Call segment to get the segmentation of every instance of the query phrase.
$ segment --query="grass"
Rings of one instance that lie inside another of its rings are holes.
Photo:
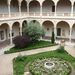
[[[32,43],[28,46],[24,48],[18,48],[14,47],[7,51],[5,51],[5,54],[13,53],[18,52],[30,50],[35,49],[47,47],[57,45],[55,44],[50,43],[52,42],[46,41],[37,41],[36,43]]]
[[[29,62],[32,62],[37,59],[51,58],[55,57],[53,58],[59,58],[65,60],[71,64],[74,69],[75,69],[75,58],[68,54],[66,51],[62,52],[62,53],[57,50],[55,51],[51,51],[37,54],[28,56],[22,56],[24,57],[20,56],[18,57],[13,60],[13,63],[14,75],[23,75],[25,71],[26,70],[24,69],[28,67],[25,67]]]

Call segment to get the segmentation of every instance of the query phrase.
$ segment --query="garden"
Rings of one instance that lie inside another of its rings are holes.
[[[27,72],[28,74],[29,75],[74,75],[72,74],[75,70],[75,58],[68,54],[64,48],[65,47],[61,45],[57,50],[53,51],[45,52],[32,55],[27,56],[23,56],[20,54],[19,53],[18,57],[14,58],[13,61],[13,70],[14,74],[12,75],[26,75]],[[42,49],[40,50],[44,50],[41,48],[48,47],[56,45],[55,41],[55,37],[54,32],[52,32],[51,41],[47,41],[41,40],[39,39],[45,35],[45,32],[43,28],[35,21],[32,22],[26,26],[25,27],[23,30],[23,36],[16,36],[13,40],[13,42],[15,46],[9,50],[4,52],[7,53],[5,54],[19,52],[29,50],[40,48]]]
[[[18,57],[13,60],[13,63],[14,75],[25,75],[26,72],[30,72],[29,73],[28,75],[71,75],[72,74],[73,75],[72,72],[75,71],[75,58],[70,55],[64,50],[62,50],[63,48],[62,47],[54,51],[52,51],[41,53],[28,56],[23,56],[19,55]],[[59,51],[60,50],[62,51]]]

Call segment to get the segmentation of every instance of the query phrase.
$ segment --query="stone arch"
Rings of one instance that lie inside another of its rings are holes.
[[[61,12],[59,13],[66,15],[67,15],[71,13],[71,1],[69,0],[59,0],[57,4],[57,13]]]
[[[24,28],[28,25],[28,23],[25,19],[22,23],[22,35],[23,33]]]
[[[53,12],[54,12],[53,9],[53,7],[55,11],[55,5],[53,1],[51,0],[44,0],[42,4],[42,8],[43,10],[41,11],[46,12],[50,12],[48,13]]]
[[[11,13],[15,12],[19,12],[19,4],[18,0],[11,0],[10,5],[11,9]]]
[[[61,38],[64,39],[62,38],[69,40],[70,30],[70,26],[68,22],[64,21],[59,21],[61,22],[58,22],[56,27],[57,29],[57,38]]]
[[[30,2],[29,5],[29,11],[32,12],[39,12],[40,14],[40,3],[36,0],[34,0]]]
[[[43,37],[48,39],[49,38],[50,39],[52,35],[52,33],[54,30],[54,25],[52,21],[47,20],[45,21],[44,21],[42,25],[45,30],[46,34],[45,32],[45,37]]]
[[[8,13],[8,4],[7,0],[0,0],[0,13],[6,13],[4,14]]]
[[[18,22],[14,22],[12,26],[12,36],[13,38],[19,35],[20,35],[20,23]]]
[[[27,2],[28,1],[24,0],[21,2],[21,11],[23,12],[27,12]]]
[[[36,22],[39,26],[40,24],[40,22],[36,20],[31,20],[29,23],[29,24],[34,23],[36,24]]]
[[[10,32],[9,24],[5,23],[2,23],[0,26],[0,41],[4,41],[9,39],[9,33],[10,35],[9,30]]]
[[[25,19],[22,23],[22,27],[28,26],[27,25],[28,23]]]

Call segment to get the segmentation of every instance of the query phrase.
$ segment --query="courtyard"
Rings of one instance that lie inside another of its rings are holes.
[[[49,51],[53,51],[57,49],[59,46],[60,45],[56,46],[50,47],[39,49],[28,51],[24,51],[19,53],[7,54],[0,55],[0,75],[13,75],[13,64],[12,60],[20,54],[23,56],[26,56],[40,53]],[[74,57],[75,57],[75,48],[72,46],[65,46],[65,50],[71,55]],[[71,75],[74,75],[75,73],[73,74]]]

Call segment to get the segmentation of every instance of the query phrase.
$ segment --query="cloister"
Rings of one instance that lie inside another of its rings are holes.
[[[0,16],[3,17],[8,17],[6,16],[10,17],[11,15],[11,17],[18,16],[24,16],[22,15],[26,16],[24,15],[29,16],[75,16],[75,1],[73,0],[1,0],[0,3],[0,8],[1,12],[0,10]]]
[[[52,35],[52,31],[54,31],[56,39],[63,39],[67,40],[71,42],[75,40],[75,24],[71,25],[70,26],[71,22],[70,24],[68,22],[64,21],[58,21],[56,25],[55,26],[55,22],[53,23],[52,21],[48,20],[43,20],[45,21],[42,20],[40,24],[40,20],[35,20],[36,21],[44,28],[46,32],[44,38],[49,39]],[[20,21],[12,22],[2,23],[0,26],[0,42],[2,42],[6,40],[10,39],[10,43],[12,44],[12,39],[17,36],[20,35],[22,35],[23,27],[24,29],[23,25],[32,22],[30,21],[34,21],[34,20],[30,20],[29,22],[26,20],[22,21]]]
[[[22,35],[23,27],[25,23],[26,25],[30,23],[30,22],[35,20],[36,21],[45,29],[46,33],[44,37],[42,38],[49,39],[50,39],[52,34],[52,31],[54,31],[55,35],[55,37],[57,40],[62,39],[64,39],[71,42],[74,42],[75,38],[75,1],[73,0],[0,0],[0,42],[2,42],[6,40],[9,40],[10,38],[10,44],[12,44],[12,39],[18,35]]]

